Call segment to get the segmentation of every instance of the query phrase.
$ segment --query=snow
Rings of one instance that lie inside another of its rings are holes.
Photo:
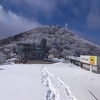
[[[4,65],[0,66],[0,100],[100,100],[100,74],[96,74],[80,68],[80,67],[74,65],[69,63],[57,62],[59,63],[49,64],[14,64]]]
[[[39,72],[40,74],[40,70],[41,66],[38,65],[38,69],[37,67],[36,69],[34,65],[29,66],[31,65],[24,65],[20,64],[22,65],[4,65],[0,67],[1,71],[0,69],[0,100],[41,100],[41,99],[43,100],[44,97],[42,95],[43,89],[42,89],[40,77],[42,75],[38,75]]]
[[[53,75],[46,70],[48,69],[42,68],[41,71],[42,78],[41,79],[41,83],[43,83],[47,88],[46,96],[46,100],[60,100],[59,94],[57,89],[54,88],[51,82],[50,76],[54,76],[53,77],[55,76]]]

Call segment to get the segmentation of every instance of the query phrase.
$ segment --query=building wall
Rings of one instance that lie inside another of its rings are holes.
[[[42,54],[44,54],[43,49],[41,45],[37,45],[27,44],[17,44],[16,52],[18,53],[18,59],[42,59],[43,57],[41,56],[45,56]]]

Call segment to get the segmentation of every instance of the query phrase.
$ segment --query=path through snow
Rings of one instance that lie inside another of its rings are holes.
[[[46,100],[78,100],[74,97],[76,96],[73,96],[69,88],[61,79],[56,77],[52,74],[43,66],[42,65],[41,72],[41,83],[44,84],[45,88],[46,86]]]
[[[47,89],[46,93],[47,91],[46,96],[46,100],[60,100],[59,95],[59,94],[58,90],[54,88],[51,82],[50,77],[51,75],[53,78],[53,75],[48,72],[43,66],[41,69],[41,74],[42,78],[41,79],[41,83],[45,85],[47,88]]]

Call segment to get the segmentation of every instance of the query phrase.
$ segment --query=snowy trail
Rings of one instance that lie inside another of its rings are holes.
[[[41,74],[42,78],[41,79],[41,83],[45,85],[47,87],[46,100],[60,100],[59,95],[59,94],[58,90],[54,88],[51,82],[50,77],[50,76],[54,76],[48,72],[43,66],[41,69]]]
[[[78,100],[74,97],[76,96],[73,96],[69,88],[61,79],[56,77],[47,70],[46,68],[42,67],[41,70],[41,75],[42,79],[41,77],[41,83],[45,85],[47,89],[46,92],[46,100]],[[62,89],[62,93],[61,91]],[[67,96],[64,96],[65,95]]]

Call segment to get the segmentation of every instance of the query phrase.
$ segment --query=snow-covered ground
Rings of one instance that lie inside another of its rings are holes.
[[[51,64],[14,64],[4,65],[0,66],[0,100],[100,100],[100,74],[95,74],[80,68],[79,67],[69,63],[57,62],[59,63]]]

